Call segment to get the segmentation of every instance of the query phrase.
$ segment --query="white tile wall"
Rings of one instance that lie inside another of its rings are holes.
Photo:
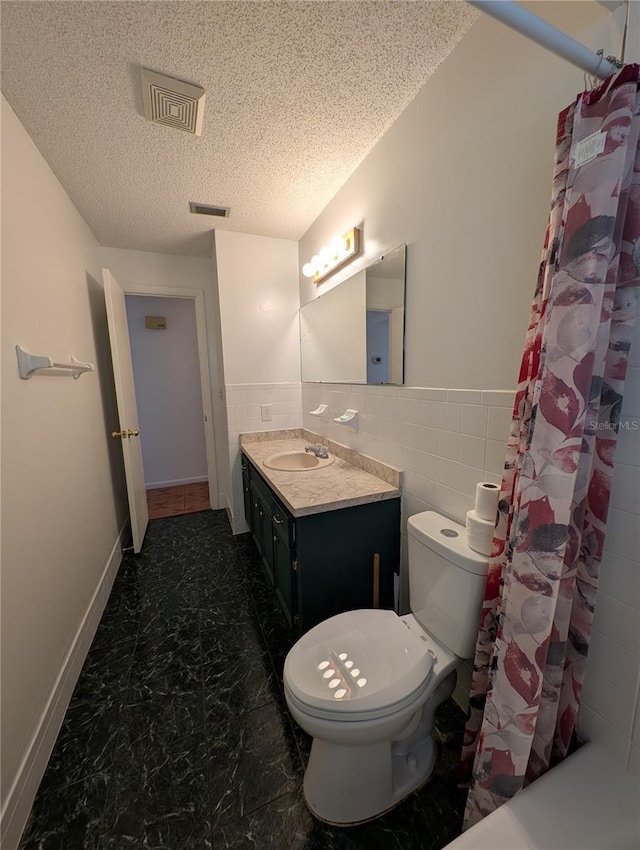
[[[637,548],[628,559],[611,551],[620,548],[615,524],[609,527],[605,553],[600,570],[600,584],[597,599],[578,728],[581,737],[599,742],[640,777],[640,760],[638,756],[640,725],[638,714],[640,679],[640,567]],[[637,528],[640,523],[640,516],[628,513],[628,520]]]
[[[460,522],[473,506],[476,482],[486,480],[500,483],[513,399],[512,392],[325,384],[228,385],[229,447],[233,487],[233,532],[245,532],[238,436],[241,432],[302,426],[404,470],[403,504],[403,529],[409,515],[432,508]],[[640,715],[638,704],[640,681],[640,407],[637,391],[631,391],[625,400],[617,453],[609,525],[578,732],[585,738],[598,741],[640,776]],[[349,407],[360,411],[358,432],[332,421]],[[464,666],[454,698],[463,706],[468,698],[470,665]],[[273,403],[273,422],[260,421],[261,403]],[[324,418],[309,415],[321,402],[330,406]],[[640,382],[640,369],[630,369],[630,382]],[[407,591],[406,580],[401,587],[401,606],[406,607]],[[403,534],[402,557],[406,568],[406,538]]]
[[[227,385],[225,389],[228,423],[230,464],[232,488],[232,504],[228,505],[232,518],[232,526],[234,535],[248,530],[244,515],[244,511],[239,444],[239,434],[249,432],[274,430],[301,427],[301,383],[290,383]],[[261,418],[261,404],[271,404],[273,416],[271,421],[263,422]]]
[[[303,426],[331,439],[347,444],[363,453],[400,466],[405,472],[404,497],[412,503],[423,503],[418,509],[437,508],[463,523],[466,512],[473,507],[476,482],[483,480],[499,481],[503,464],[513,398],[513,392],[325,384],[302,384]],[[360,411],[358,432],[332,421],[349,407]],[[330,405],[325,418],[310,416],[308,412],[322,403]]]
[[[619,431],[604,557],[600,569],[599,585],[578,730],[584,738],[599,742],[640,777],[640,710],[639,706],[640,678],[640,368],[634,366],[628,370],[621,427]],[[640,327],[636,327],[636,342],[631,355],[637,359],[640,352]]]

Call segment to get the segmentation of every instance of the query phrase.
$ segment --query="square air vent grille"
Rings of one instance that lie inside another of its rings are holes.
[[[141,68],[141,74],[144,111],[146,120],[173,127],[199,136],[202,132],[203,112],[206,92],[200,87]]]

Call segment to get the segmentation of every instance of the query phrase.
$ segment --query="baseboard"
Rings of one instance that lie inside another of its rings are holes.
[[[122,549],[126,545],[129,532],[129,519],[119,532],[99,582],[61,668],[11,788],[0,816],[0,844],[3,850],[13,850],[17,848],[61,726],[78,678],[104,610],[122,559]]]
[[[198,476],[164,481],[152,482],[145,482],[145,486],[147,490],[152,489],[156,489],[175,486],[179,486],[196,483],[208,482],[208,477],[206,476]]]

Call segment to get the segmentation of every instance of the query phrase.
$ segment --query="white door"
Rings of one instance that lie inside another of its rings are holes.
[[[103,279],[119,420],[119,429],[111,433],[113,437],[122,441],[134,552],[140,552],[148,522],[148,511],[135,391],[124,292],[108,269],[103,269]]]

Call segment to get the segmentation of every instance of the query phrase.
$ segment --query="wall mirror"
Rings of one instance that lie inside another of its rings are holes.
[[[370,265],[327,292],[302,307],[300,311],[302,382],[360,383],[365,384],[404,384],[404,312],[406,244],[386,253]]]

